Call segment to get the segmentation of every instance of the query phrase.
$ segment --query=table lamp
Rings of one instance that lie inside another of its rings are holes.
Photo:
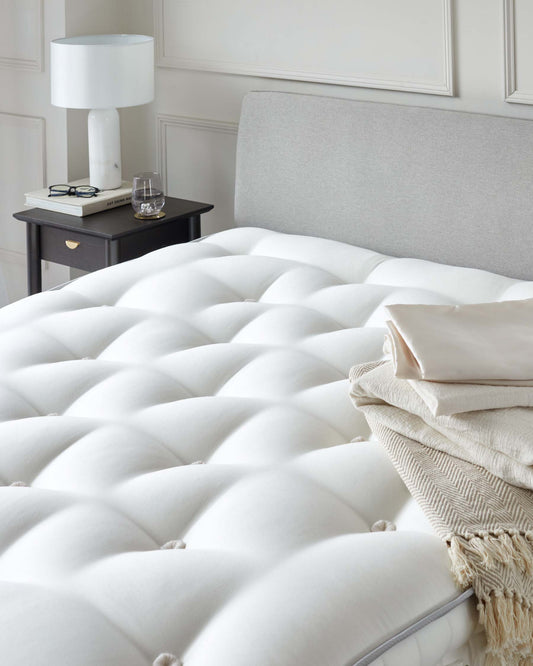
[[[151,102],[154,96],[154,40],[151,36],[122,34],[74,36],[51,41],[51,101],[53,105],[66,108],[90,109],[88,119],[89,161],[90,184],[102,190],[116,189],[122,184],[119,116],[117,108],[140,105]]]

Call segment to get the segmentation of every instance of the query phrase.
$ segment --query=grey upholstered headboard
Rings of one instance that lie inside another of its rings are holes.
[[[253,92],[245,97],[239,130],[236,191],[236,223],[241,226],[257,226],[293,233],[321,236],[365,247],[390,255],[423,258],[444,263],[481,268],[513,277],[533,279],[533,122],[494,116],[285,93]]]

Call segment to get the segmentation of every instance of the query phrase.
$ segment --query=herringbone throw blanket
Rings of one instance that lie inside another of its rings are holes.
[[[387,450],[392,461],[411,493],[418,502],[438,534],[448,544],[454,576],[463,588],[472,586],[478,601],[479,618],[486,631],[488,647],[487,665],[532,666],[533,659],[533,478],[530,459],[533,452],[533,409],[521,407],[497,410],[485,410],[449,416],[433,416],[424,401],[406,380],[395,378],[390,363],[381,362],[355,366],[350,373],[352,400],[364,413],[372,430]],[[502,413],[502,431],[498,432],[498,412]],[[516,441],[528,441],[530,448],[517,446]],[[514,423],[516,438],[509,431],[509,423]]]

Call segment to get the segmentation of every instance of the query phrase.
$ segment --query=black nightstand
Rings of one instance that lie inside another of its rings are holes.
[[[156,220],[136,220],[131,205],[125,205],[84,217],[78,217],[35,208],[15,213],[13,217],[27,223],[28,293],[32,294],[41,291],[41,259],[88,271],[92,271],[132,259],[159,248],[196,239],[201,235],[200,215],[213,209],[213,205],[167,197],[164,209],[166,216]]]

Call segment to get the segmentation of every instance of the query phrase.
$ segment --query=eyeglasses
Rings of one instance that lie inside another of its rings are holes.
[[[89,185],[75,186],[71,186],[67,184],[59,184],[55,185],[49,186],[49,197],[60,196],[64,196],[66,195],[86,198],[95,197],[100,190],[100,189]]]

